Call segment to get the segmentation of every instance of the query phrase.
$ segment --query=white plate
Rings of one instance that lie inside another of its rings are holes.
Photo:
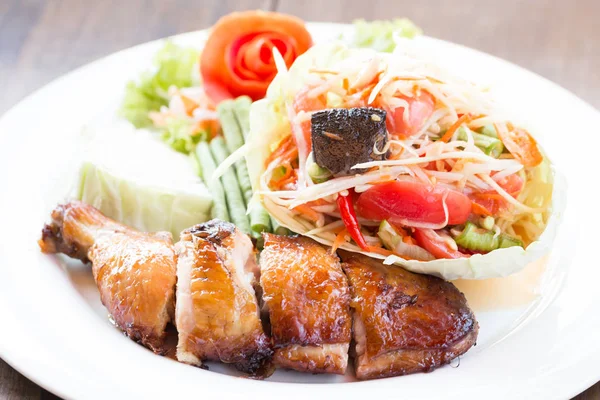
[[[80,128],[91,121],[103,124],[112,122],[126,81],[148,67],[160,43],[152,42],[112,55],[62,77],[27,98],[0,119],[0,249],[0,356],[26,376],[57,394],[69,398],[176,398],[203,397],[336,398],[342,399],[397,395],[406,398],[567,398],[582,391],[600,379],[600,340],[599,290],[600,264],[597,258],[599,215],[586,209],[596,201],[589,188],[596,181],[594,164],[600,148],[600,114],[575,96],[540,77],[504,61],[467,48],[424,37],[420,41],[439,56],[456,73],[475,81],[493,84],[499,100],[533,131],[568,182],[568,202],[559,234],[542,276],[532,267],[523,274],[501,282],[463,286],[482,326],[477,346],[460,359],[460,368],[447,366],[432,373],[364,382],[343,383],[350,378],[279,371],[268,381],[254,381],[212,372],[216,370],[231,373],[225,366],[201,370],[155,355],[129,340],[110,325],[87,266],[40,254],[36,241],[51,209],[65,197],[80,144]],[[334,37],[346,27],[328,24],[309,25],[318,41]],[[176,42],[200,45],[205,33],[197,32],[175,37]],[[498,303],[487,310],[480,303]]]

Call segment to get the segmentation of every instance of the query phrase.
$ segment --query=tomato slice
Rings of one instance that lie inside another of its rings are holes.
[[[398,96],[398,98],[408,101],[408,116],[405,121],[404,114],[405,110],[403,106],[390,110],[390,114],[386,120],[386,124],[389,132],[396,135],[410,136],[418,132],[433,112],[435,107],[435,100],[431,94],[422,90],[413,97]]]
[[[505,202],[502,200],[490,198],[483,198],[475,196],[471,196],[471,202],[476,205],[471,207],[474,214],[487,216],[488,215],[493,216],[498,214],[500,210],[506,206]]]
[[[445,188],[430,186],[416,181],[392,181],[376,185],[361,194],[356,203],[358,212],[363,218],[380,221],[384,220],[406,226],[419,227],[424,227],[428,224],[441,224],[445,219],[445,214],[443,206],[444,195],[448,211],[448,224],[453,225],[465,223],[471,212],[471,200],[465,195],[459,192]]]
[[[309,93],[315,88],[312,86],[307,86],[299,91],[294,97],[293,106],[295,112],[304,111],[308,112],[322,110],[327,108],[326,102],[326,98],[324,94],[314,97],[309,97]]]
[[[489,192],[475,193],[469,196],[473,203],[477,204],[473,210],[477,215],[495,215],[509,206],[506,200],[494,191]],[[497,182],[503,189],[514,197],[518,196],[524,185],[524,181],[518,174],[513,174]]]
[[[321,95],[316,97],[309,97],[308,94],[313,88],[311,85],[297,92],[292,105],[292,109],[294,114],[291,119],[293,120],[298,113],[302,111],[307,112],[322,110],[327,108],[325,95]],[[311,121],[310,118],[298,123],[292,122],[292,131],[294,135],[295,141],[301,153],[308,155],[312,148],[311,127]]]
[[[524,185],[524,181],[520,176],[516,174],[512,174],[498,181],[499,186],[500,186],[507,192],[514,196],[518,195],[522,189]]]
[[[417,229],[414,230],[413,237],[421,247],[428,251],[437,258],[448,259],[448,258],[452,259],[457,258],[469,257],[470,256],[450,247],[446,241],[432,229]]]

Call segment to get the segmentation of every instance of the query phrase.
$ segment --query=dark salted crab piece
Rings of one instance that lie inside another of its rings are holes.
[[[311,131],[314,160],[319,166],[328,169],[333,175],[349,175],[364,172],[364,169],[351,169],[355,164],[384,159],[386,154],[377,154],[374,149],[383,150],[388,140],[385,121],[387,113],[382,109],[367,107],[362,108],[340,109],[330,109],[317,112],[311,115]]]

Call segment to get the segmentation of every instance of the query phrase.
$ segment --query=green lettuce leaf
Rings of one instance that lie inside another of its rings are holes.
[[[180,88],[193,86],[193,71],[199,57],[199,51],[195,49],[180,47],[171,42],[167,41],[162,49],[156,54],[154,62],[155,70],[143,72],[138,81],[131,81],[127,84],[123,101],[120,111],[120,115],[128,120],[137,128],[150,126],[152,122],[148,115],[150,111],[159,111],[161,106],[168,104],[168,89],[172,86]]]
[[[161,136],[162,140],[175,150],[186,155],[192,153],[199,141],[203,141],[208,140],[209,132],[205,131],[197,132],[192,132],[195,123],[189,118],[185,117],[169,117],[167,120],[167,124]]]
[[[371,48],[380,52],[392,52],[396,46],[394,39],[394,35],[411,39],[418,35],[422,34],[422,30],[411,21],[405,18],[389,20],[384,21],[380,20],[368,22],[361,19],[354,21],[354,36],[352,45],[356,47],[362,47]]]

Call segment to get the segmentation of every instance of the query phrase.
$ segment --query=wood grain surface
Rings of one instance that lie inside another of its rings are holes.
[[[294,14],[307,20],[320,21],[349,22],[357,18],[380,19],[407,16],[421,26],[428,35],[455,42],[487,52],[527,68],[563,86],[596,107],[600,107],[600,0],[453,0],[425,0],[417,2],[406,0],[234,0],[101,0],[0,0],[0,114],[27,95],[60,75],[103,56],[149,40],[208,27],[221,16],[231,11],[256,8],[271,9]],[[0,360],[0,399],[52,399],[56,397],[33,383]],[[600,383],[575,398],[579,400],[600,399]]]

